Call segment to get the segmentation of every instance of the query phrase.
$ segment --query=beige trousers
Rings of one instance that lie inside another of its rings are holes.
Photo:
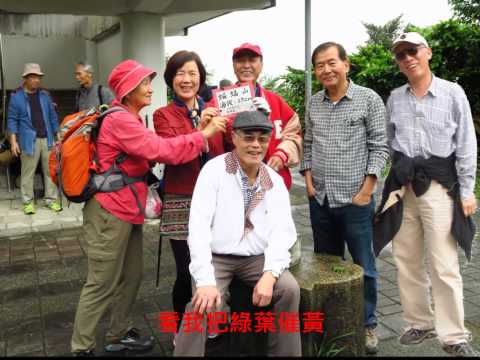
[[[42,170],[44,175],[45,195],[44,193],[45,202],[48,203],[57,200],[58,194],[57,187],[51,180],[48,161],[49,153],[47,138],[37,138],[35,142],[33,155],[28,155],[22,152],[20,156],[21,160],[21,190],[23,202],[26,203],[33,201],[34,197],[34,181],[35,171],[39,161],[41,161]]]
[[[87,280],[82,290],[75,318],[74,328],[71,343],[72,352],[94,350],[96,343],[95,339],[97,325],[104,314],[110,309],[111,315],[109,329],[106,335],[106,343],[115,342],[125,335],[131,325],[129,318],[141,283],[143,268],[143,238],[142,225],[126,223],[103,209],[94,197],[92,199],[88,200],[83,210],[85,238],[88,245],[88,271]]]
[[[453,199],[447,194],[447,190],[436,181],[432,181],[430,188],[424,195],[417,197],[409,184],[403,199],[404,206],[402,226],[393,240],[393,253],[398,273],[398,282],[404,317],[410,328],[421,329],[435,329],[440,341],[445,344],[455,344],[469,339],[464,324],[463,285],[460,273],[456,242],[451,233],[451,227],[453,215]],[[433,309],[430,296],[430,285],[434,309]]]
[[[250,256],[213,255],[212,261],[215,271],[216,285],[222,297],[222,307],[221,311],[225,310],[226,293],[234,275],[249,285],[254,287],[263,274],[264,255]],[[298,283],[289,271],[285,270],[274,285],[272,301],[276,315],[276,323],[278,328],[280,312],[299,313],[300,291]],[[268,355],[276,357],[287,356],[301,357],[301,340],[299,332],[285,332],[277,331],[268,333]],[[183,331],[185,324],[185,315],[177,335],[174,356],[204,356],[207,336],[206,331],[192,332]],[[193,309],[191,301],[186,306],[185,313],[192,313]],[[207,328],[206,316],[201,323],[203,330]],[[196,291],[196,285],[192,284],[192,294]]]

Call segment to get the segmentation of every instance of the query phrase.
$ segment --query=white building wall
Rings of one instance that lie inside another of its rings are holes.
[[[65,37],[63,36],[43,38],[29,37],[13,35],[4,36],[5,70],[6,85],[7,89],[11,89],[15,88],[21,84],[24,64],[28,62],[34,62],[40,64],[42,70],[45,74],[43,81],[43,86],[50,89],[75,89],[78,85],[74,76],[74,66],[76,62],[85,58],[85,40],[80,37]]]
[[[98,70],[96,76],[97,81],[101,84],[108,85],[107,82],[108,77],[112,69],[119,63],[123,60],[122,39],[121,33],[120,31],[96,43],[97,47],[97,58]]]

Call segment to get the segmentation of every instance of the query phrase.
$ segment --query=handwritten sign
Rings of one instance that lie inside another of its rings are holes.
[[[213,94],[216,106],[218,107],[222,116],[230,116],[243,111],[252,111],[256,109],[252,101],[254,94],[253,88],[251,84],[241,84],[226,88],[222,90],[216,89]]]

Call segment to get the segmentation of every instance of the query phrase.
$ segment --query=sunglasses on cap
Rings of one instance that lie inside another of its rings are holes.
[[[412,46],[414,47],[407,48],[399,52],[395,52],[394,56],[397,61],[403,61],[406,57],[408,55],[412,57],[417,55],[418,51],[419,48],[426,47],[424,46]]]

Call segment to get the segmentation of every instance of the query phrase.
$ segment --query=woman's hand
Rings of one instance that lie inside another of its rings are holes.
[[[204,129],[200,130],[204,137],[208,139],[219,131],[225,132],[226,130],[226,126],[228,119],[229,118],[217,116],[216,117],[212,117],[208,124],[206,125]]]
[[[213,107],[209,107],[205,109],[204,109],[201,114],[200,121],[197,127],[198,130],[203,130],[211,120],[212,118],[217,116],[219,115],[219,111],[217,108]]]

